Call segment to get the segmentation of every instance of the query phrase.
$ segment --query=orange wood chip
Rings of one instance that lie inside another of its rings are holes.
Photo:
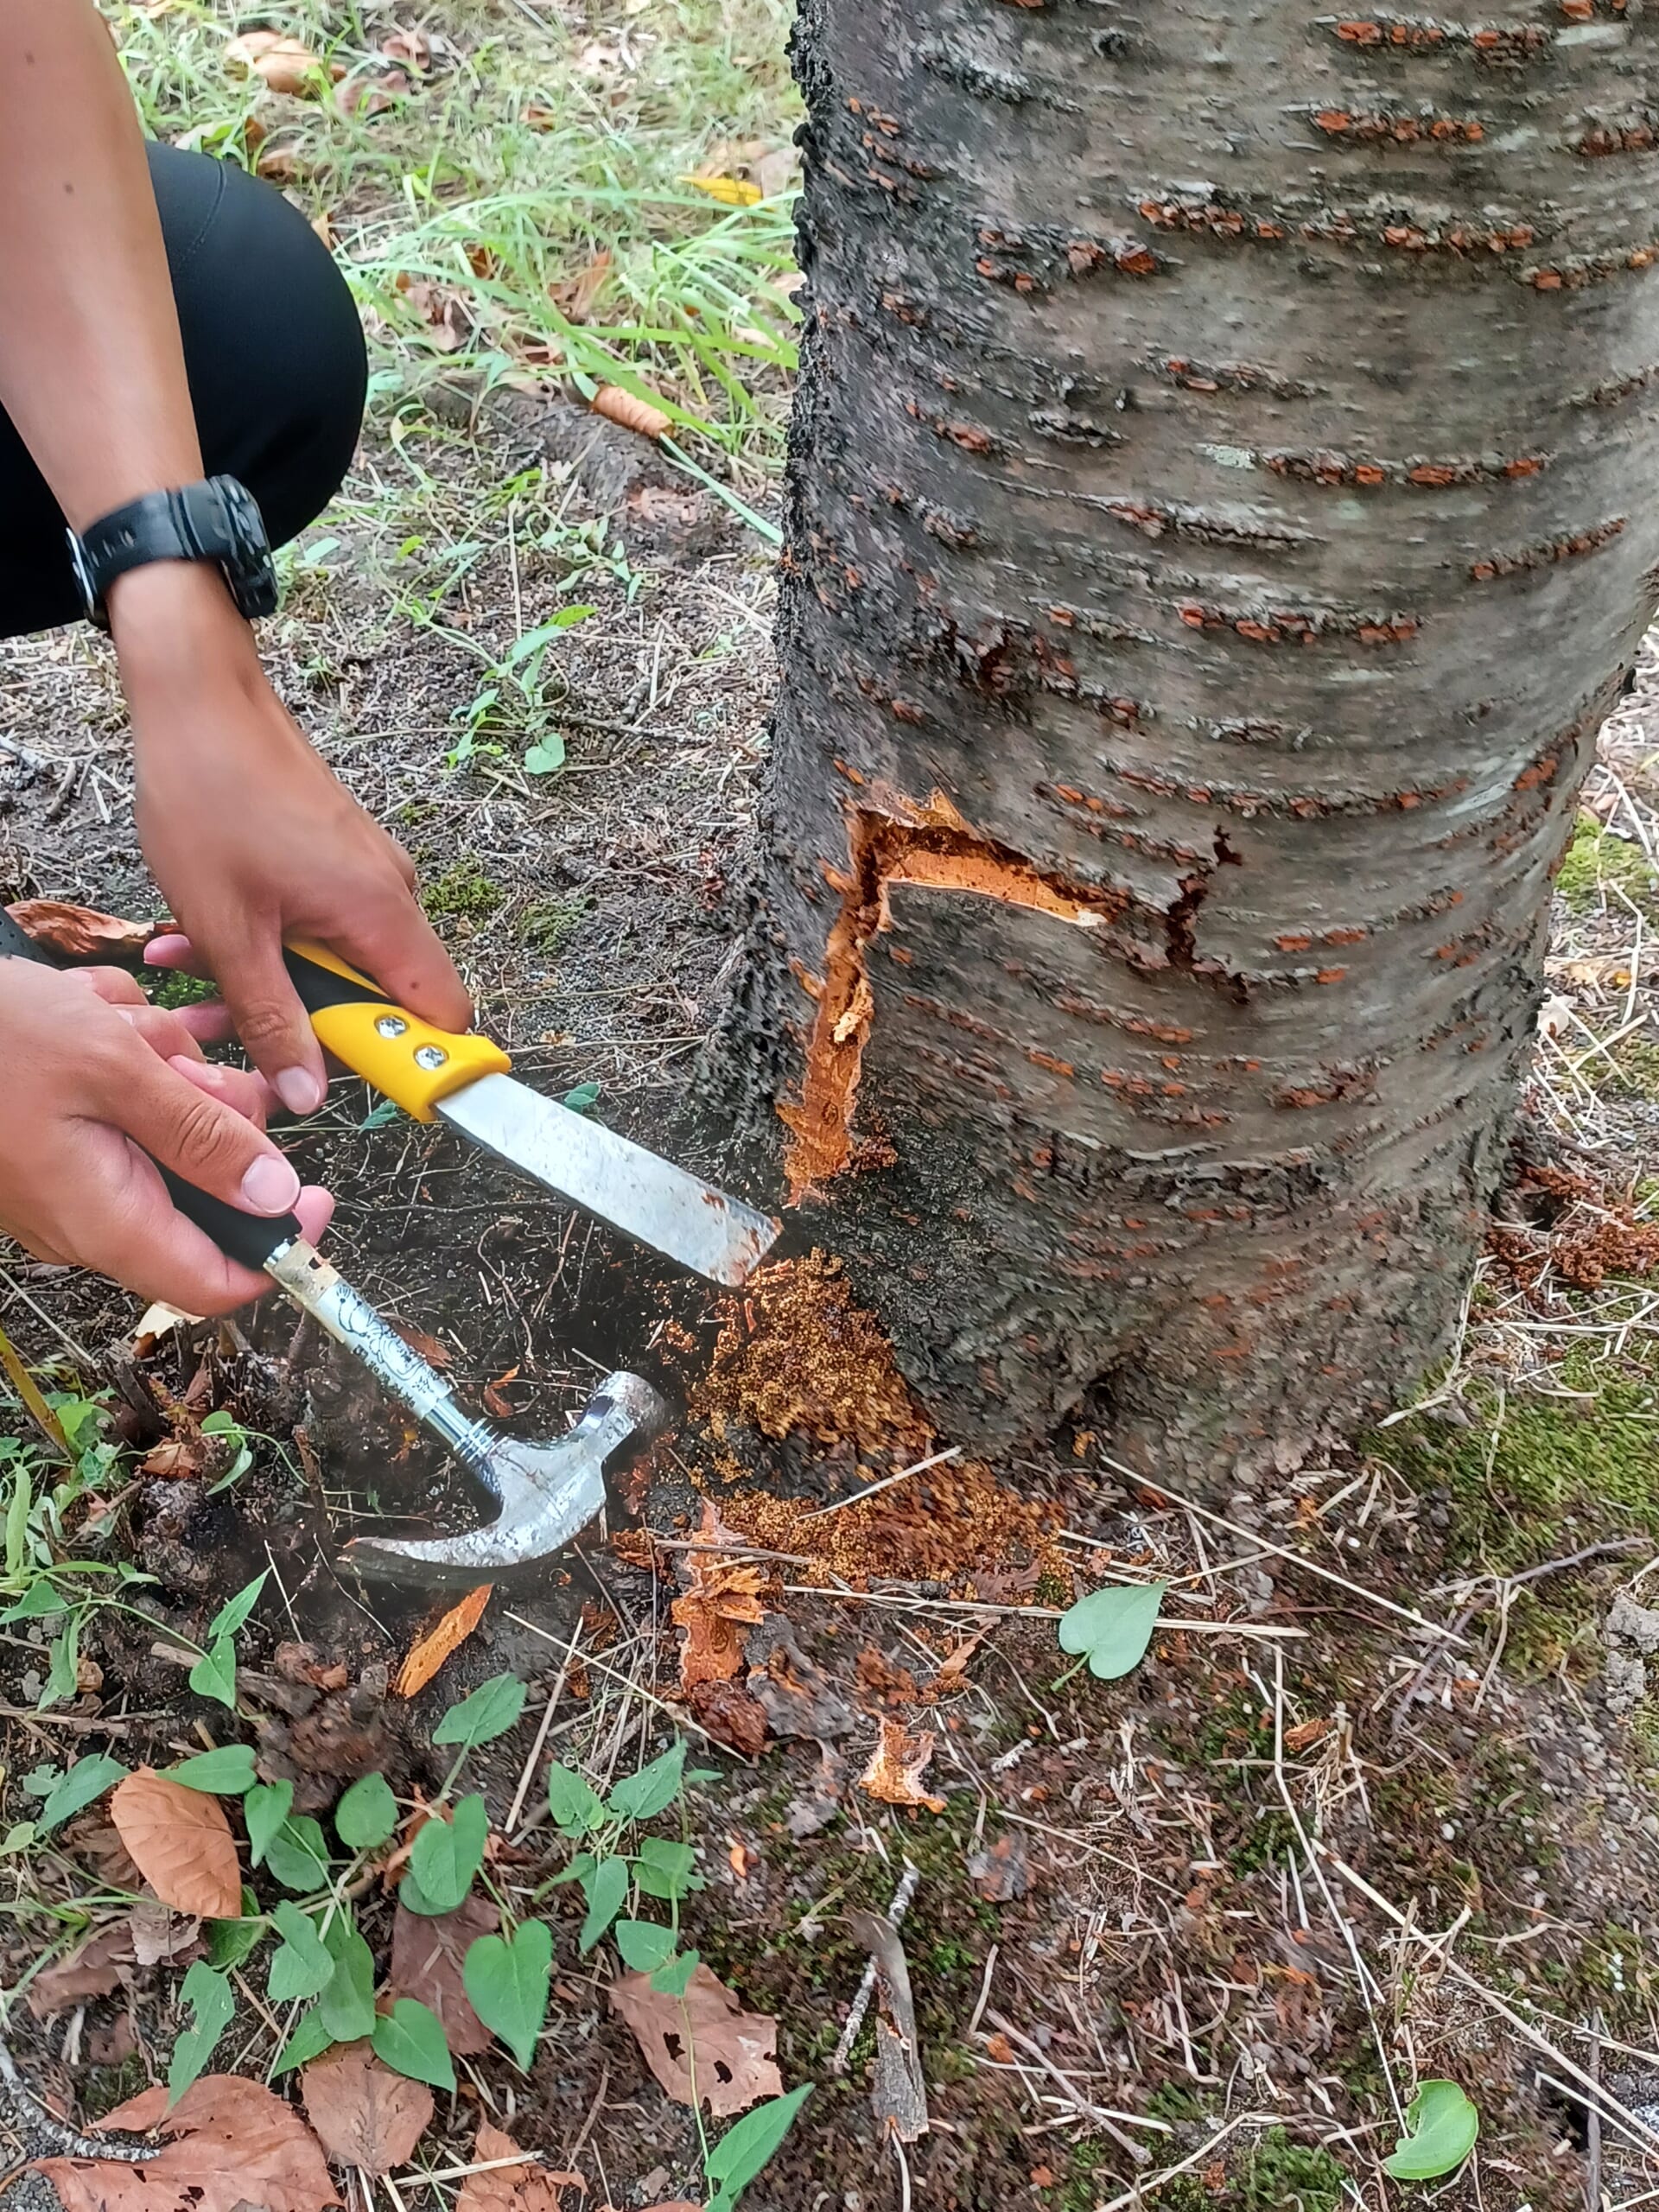
[[[471,1592],[412,1644],[392,1684],[394,1694],[404,1698],[414,1697],[431,1681],[449,1657],[478,1626],[493,1593],[493,1585],[486,1583]]]
[[[665,436],[672,427],[672,419],[662,410],[617,385],[600,385],[589,403],[593,411],[641,435],[657,440]]]

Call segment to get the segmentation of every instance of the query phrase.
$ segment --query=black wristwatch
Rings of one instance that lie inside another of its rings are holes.
[[[209,561],[219,567],[238,609],[248,619],[273,613],[278,605],[278,587],[262,516],[255,497],[234,477],[221,475],[178,489],[149,493],[103,517],[81,533],[67,532],[72,564],[87,616],[100,627],[108,628],[105,603],[110,588],[124,572],[155,561]]]

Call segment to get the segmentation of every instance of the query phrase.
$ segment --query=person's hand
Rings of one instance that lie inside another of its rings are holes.
[[[302,1188],[290,1164],[263,1132],[269,1093],[258,1076],[207,1065],[191,1030],[177,1014],[149,1005],[133,978],[117,969],[51,970],[21,959],[0,959],[0,1036],[5,1039],[8,1110],[0,1154],[0,1227],[41,1259],[78,1265],[111,1277],[137,1294],[203,1315],[230,1311],[271,1287],[268,1279],[227,1261],[205,1234],[175,1210],[154,1163],[159,1160],[189,1182],[251,1213],[267,1217],[295,1211],[308,1239],[321,1234],[334,1202],[321,1188]]]
[[[467,991],[415,899],[415,868],[404,851],[359,807],[317,756],[268,683],[246,626],[215,572],[186,563],[157,563],[121,577],[110,594],[110,613],[134,731],[137,824],[143,851],[182,935],[156,939],[146,956],[156,964],[182,966],[217,982],[243,1046],[289,1111],[306,1115],[321,1104],[327,1082],[322,1053],[282,963],[283,939],[312,939],[371,976],[390,999],[448,1031],[471,1027]]]

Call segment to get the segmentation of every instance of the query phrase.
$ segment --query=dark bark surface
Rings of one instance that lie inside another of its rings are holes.
[[[803,223],[810,329],[796,424],[764,920],[775,961],[750,987],[750,1105],[786,1122],[790,1171],[808,1225],[847,1256],[922,1393],[952,1433],[1007,1442],[1083,1417],[1132,1458],[1212,1478],[1288,1460],[1393,1403],[1446,1339],[1497,1173],[1532,1027],[1548,890],[1594,739],[1654,607],[1659,543],[1658,20],[1633,0],[1539,0],[1460,19],[1321,17],[1305,9],[1058,0],[805,0],[797,54],[810,112]]]

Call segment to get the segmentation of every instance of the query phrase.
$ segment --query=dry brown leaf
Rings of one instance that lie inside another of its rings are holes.
[[[468,2174],[456,2200],[456,2212],[561,2212],[564,2190],[571,2187],[585,2193],[586,2183],[575,2172],[550,2172],[532,2157],[526,2164]],[[473,2157],[480,2164],[523,2156],[512,2138],[480,2118]]]
[[[471,1592],[412,1644],[391,1686],[394,1695],[411,1699],[429,1684],[455,1649],[477,1628],[493,1593],[493,1584],[483,1585]]]
[[[589,403],[591,409],[599,415],[652,441],[664,437],[672,427],[671,418],[659,408],[618,386],[607,385],[598,387]]]
[[[372,2176],[381,2176],[406,2163],[433,2117],[435,2101],[429,2087],[396,2073],[378,2059],[366,2041],[339,2046],[303,2069],[301,2081],[305,2106],[317,2135],[329,2156],[342,2164],[358,2167]]]
[[[580,325],[588,321],[594,305],[608,277],[613,258],[608,248],[596,254],[578,275],[550,285],[549,291],[551,300],[569,321]]]
[[[205,1918],[238,1918],[241,1911],[241,1881],[235,1843],[219,1799],[171,1781],[143,1765],[117,1785],[110,1801],[111,1816],[124,1846],[160,1901],[181,1913]]]
[[[143,1888],[143,1878],[131,1859],[113,1825],[99,1812],[89,1812],[71,1821],[62,1832],[65,1844],[105,1883],[119,1890],[136,1892]]]
[[[900,1806],[924,1807],[938,1814],[945,1811],[945,1801],[925,1792],[919,1778],[931,1760],[938,1738],[929,1730],[912,1738],[899,1721],[884,1718],[877,1746],[859,1782],[867,1793],[882,1802]]]
[[[152,1967],[189,1952],[200,1937],[200,1922],[194,1916],[176,1915],[156,1899],[141,1898],[130,1915],[130,1938],[136,1962],[142,1967]]]
[[[298,39],[264,29],[257,29],[232,40],[226,48],[226,60],[235,73],[258,75],[270,91],[293,95],[315,96],[330,82],[331,69]]]
[[[38,898],[10,904],[5,911],[32,940],[68,960],[96,960],[108,963],[138,962],[150,939],[170,925],[129,920],[71,902]]]
[[[363,121],[396,107],[398,99],[413,91],[411,80],[402,70],[394,70],[378,77],[362,74],[351,77],[339,86],[335,96],[336,105],[343,113]]]
[[[423,29],[411,29],[394,32],[383,41],[380,51],[386,58],[423,74],[431,68],[434,57],[432,41]]]
[[[401,1339],[430,1365],[442,1371],[447,1371],[452,1364],[452,1352],[442,1341],[414,1326],[394,1319],[391,1325]]]
[[[106,2115],[102,2128],[139,2134],[157,2129],[173,2139],[156,2158],[142,2164],[64,2158],[39,2160],[33,2169],[52,2183],[66,2212],[173,2212],[188,2205],[191,2212],[236,2212],[238,2206],[256,2205],[264,2212],[324,2212],[340,2202],[318,2141],[293,2109],[266,2088],[244,2078],[213,2074],[192,2084],[169,2113],[166,2087],[153,2087]]]
[[[204,1440],[200,1437],[175,1437],[165,1439],[150,1449],[138,1469],[143,1476],[170,1479],[187,1479],[200,1474],[207,1456],[207,1447]]]
[[[695,1969],[683,1999],[655,1992],[646,1974],[625,1974],[610,1986],[609,2001],[634,2033],[652,2072],[670,2096],[686,2106],[704,2101],[715,2117],[728,2116],[782,2093],[781,2079],[774,2056],[778,2023],[773,2017],[744,2012],[738,1998],[701,1962]],[[696,2094],[688,2061],[695,2052]]]
[[[36,2019],[45,2020],[86,2000],[113,1993],[127,1978],[136,1962],[130,1925],[124,1918],[95,1930],[79,1947],[67,1957],[43,1968],[28,1986],[28,2008]]]
[[[163,1301],[157,1300],[149,1306],[137,1324],[129,1346],[129,1356],[135,1359],[145,1358],[161,1341],[181,1328],[195,1325],[201,1317],[189,1314]]]
[[[470,329],[461,296],[454,288],[423,279],[407,280],[400,276],[396,288],[427,325],[427,338],[436,351],[456,352],[469,343]]]
[[[769,1730],[766,1709],[750,1692],[734,1681],[714,1680],[699,1682],[686,1694],[687,1707],[695,1719],[711,1737],[747,1758],[757,1758],[765,1748]]]
[[[484,1387],[482,1395],[486,1409],[499,1419],[509,1419],[516,1410],[512,1401],[505,1394],[505,1386],[516,1381],[520,1370],[516,1364]]]
[[[302,172],[302,164],[299,149],[292,144],[266,144],[261,145],[255,165],[257,175],[280,186],[287,186],[297,181]]]
[[[728,1538],[713,1501],[704,1501],[701,1529],[694,1548],[683,1554],[680,1570],[685,1591],[671,1606],[671,1620],[686,1631],[679,1662],[681,1687],[688,1691],[702,1682],[734,1680],[741,1669],[748,1629],[765,1620],[766,1611],[759,1596],[766,1576],[759,1567],[729,1558],[712,1548]]]
[[[489,2046],[493,2036],[479,2019],[464,1991],[463,1966],[467,1949],[480,1936],[500,1932],[499,1909],[485,1897],[473,1894],[454,1912],[432,1916],[411,1914],[399,1903],[394,1920],[388,1984],[391,1994],[423,2002],[439,2021],[450,2050],[457,2056],[478,2055]]]

